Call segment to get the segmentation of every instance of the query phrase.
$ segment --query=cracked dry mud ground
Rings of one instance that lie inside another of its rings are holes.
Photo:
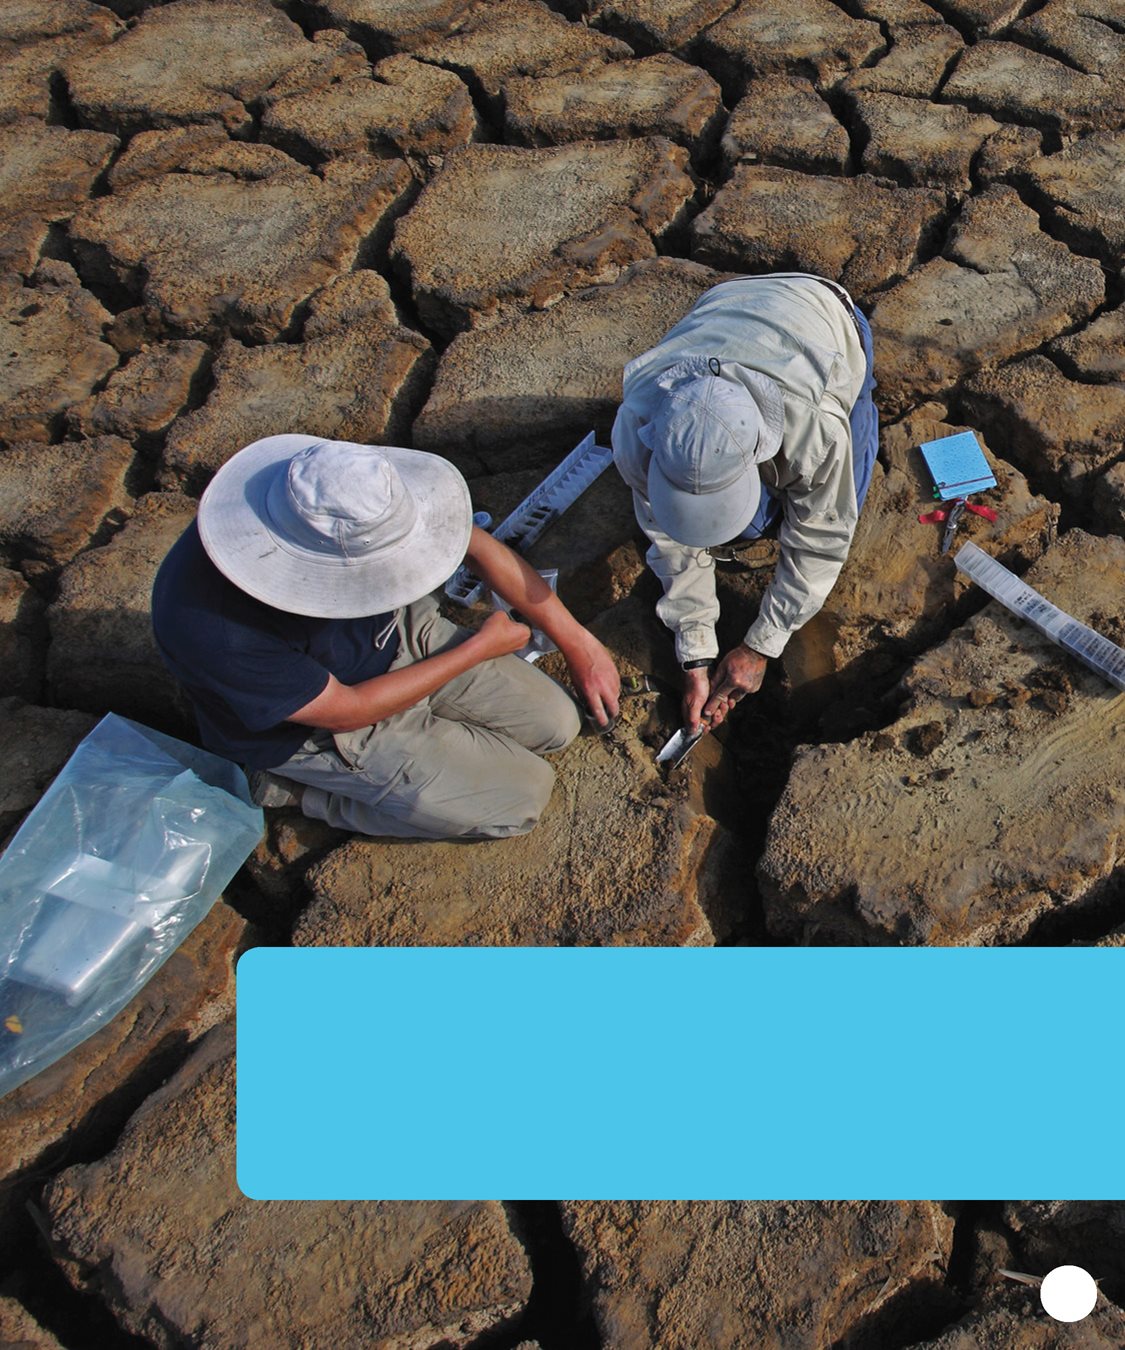
[[[916,515],[928,496],[916,445],[965,426],[978,431],[998,477],[996,523],[971,519],[966,534],[1117,641],[1125,637],[1125,15],[1118,0],[554,0],[111,0],[0,0],[0,328],[0,696],[5,716],[0,825],[12,830],[98,715],[110,709],[182,735],[191,730],[148,636],[148,591],[155,568],[224,457],[260,434],[284,430],[434,449],[460,465],[480,507],[502,516],[591,427],[608,436],[625,357],[652,344],[714,279],[734,271],[817,269],[847,284],[873,319],[883,450],[849,563],[823,612],[792,643],[760,695],[668,782],[654,770],[652,749],[676,719],[671,694],[632,704],[616,741],[581,740],[560,762],[557,794],[536,836],[473,850],[352,840],[283,812],[210,917],[112,1026],[0,1104],[0,1343],[84,1350],[150,1346],[578,1347],[1117,1347],[1125,1343],[1122,1207],[1095,1203],[251,1205],[234,1188],[231,1128],[233,961],[251,943],[1122,942],[1123,700],[960,580]],[[631,671],[675,681],[625,489],[610,473],[536,547],[539,565],[562,565],[561,592]],[[1068,1340],[998,1270],[1044,1271],[1063,1260],[1104,1274],[1097,1312]],[[775,555],[764,543],[746,572],[720,572],[725,641],[745,631]],[[972,822],[972,854],[936,876],[916,848],[951,813]]]

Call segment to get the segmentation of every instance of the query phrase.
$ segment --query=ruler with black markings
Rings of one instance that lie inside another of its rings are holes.
[[[494,537],[520,553],[526,553],[552,523],[559,518],[604,471],[612,461],[612,449],[595,444],[595,434],[591,431],[492,533]],[[470,606],[483,596],[483,586],[463,565],[446,584],[445,593],[451,600]]]

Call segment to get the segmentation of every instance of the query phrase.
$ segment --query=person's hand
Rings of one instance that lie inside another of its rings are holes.
[[[693,735],[699,730],[704,707],[710,693],[711,684],[709,668],[704,666],[691,669],[684,672],[684,690],[682,702],[682,711],[684,724],[689,733]]]
[[[487,660],[518,651],[531,641],[531,629],[524,623],[514,622],[504,610],[495,610],[484,622],[476,634],[475,639],[482,651],[481,660]]]
[[[712,727],[721,725],[737,701],[747,694],[757,692],[761,685],[766,667],[766,658],[741,643],[720,660],[710,684],[710,692],[701,715],[709,720]]]
[[[606,647],[584,629],[582,640],[563,651],[574,686],[600,727],[606,727],[619,714],[620,675]]]

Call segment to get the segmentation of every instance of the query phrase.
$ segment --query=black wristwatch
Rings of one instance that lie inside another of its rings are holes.
[[[703,658],[681,662],[681,669],[687,671],[712,666],[714,658]]]

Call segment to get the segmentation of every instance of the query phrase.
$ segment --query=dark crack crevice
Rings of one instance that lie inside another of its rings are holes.
[[[667,137],[688,152],[689,160],[689,172],[697,187],[696,197],[705,207],[728,180],[730,175],[723,152],[722,142],[730,120],[730,110],[720,97],[719,104],[710,122],[699,136],[680,141]]]
[[[1059,216],[1060,204],[1053,201],[1045,191],[1036,187],[1022,171],[1017,170],[997,183],[1014,189],[1023,205],[1036,215],[1040,232],[1055,242],[1064,246],[1076,258],[1097,263],[1101,268],[1105,281],[1105,297],[1092,316],[1080,319],[1069,328],[1054,335],[1052,339],[1078,331],[1103,312],[1117,306],[1111,298],[1120,295],[1122,283],[1120,271],[1112,249],[1093,232]],[[944,255],[961,266],[988,276],[992,269],[950,257],[948,250],[951,246],[954,229],[959,221],[961,209],[980,194],[976,190],[962,201],[951,204],[952,214],[943,247],[931,256]]]
[[[54,70],[49,77],[49,112],[46,120],[49,125],[54,125],[73,130],[82,128],[82,124],[71,98],[69,86],[64,73],[60,70]]]
[[[673,220],[657,238],[648,231],[657,256],[684,259],[692,259],[691,240],[693,222],[707,209],[721,189],[721,185],[700,178],[689,165],[687,170],[695,189],[691,197],[684,201]]]
[[[654,39],[640,24],[632,22],[619,14],[600,12],[592,16],[588,25],[597,31],[626,43],[633,48],[636,57],[640,59],[665,53],[667,49]]]
[[[956,194],[947,191],[944,208],[927,222],[921,234],[911,269],[911,273],[937,258],[947,258],[957,228],[961,222],[965,201],[958,198]],[[890,286],[883,286],[879,290],[888,290]]]
[[[1061,47],[1054,43],[1044,34],[1035,33],[1008,28],[996,35],[997,39],[1036,53],[1049,58],[1074,73],[1081,75],[1097,77],[1101,72],[1085,67]]]
[[[261,123],[265,113],[260,105],[255,115],[256,128],[251,142],[281,151],[297,164],[322,177],[324,168],[331,162],[331,156],[316,150],[296,137],[292,137],[282,134],[273,139],[263,139],[261,135]]]
[[[1041,353],[1056,366],[1070,383],[1094,388],[1121,383],[1120,377],[1112,373],[1092,372],[1085,370],[1077,364],[1071,356],[1063,350],[1055,350],[1053,345],[1059,338],[1052,338]],[[1088,320],[1072,329],[1066,334],[1060,334],[1060,337],[1075,335],[1083,332],[1100,317],[1116,306],[1102,306]],[[1111,467],[1119,461],[1119,457],[1108,462],[1105,467]]]
[[[1053,349],[1059,341],[1082,332],[1114,306],[1104,300],[1089,315],[1076,318],[1070,323],[1063,326],[1042,341],[1037,347],[1013,354],[1010,358],[1006,358],[1001,364],[1008,365],[1027,359],[1032,356],[1043,356],[1059,368],[1061,373],[1067,374],[1059,353]],[[1099,382],[1092,380],[1075,380],[1079,382],[1094,384]]]
[[[1009,365],[1033,355],[1041,356],[1050,361],[1070,383],[1092,388],[1120,383],[1119,377],[1112,372],[1093,372],[1083,369],[1059,344],[1064,339],[1084,333],[1100,319],[1118,310],[1123,302],[1120,292],[1121,279],[1112,273],[1107,273],[1106,299],[1088,315],[1068,325],[1046,339],[1035,351],[1025,353],[1004,361],[1001,365]]]
[[[420,354],[395,395],[383,435],[385,440],[392,445],[410,448],[412,444],[412,427],[428,401],[435,382],[438,359],[432,348]]]
[[[590,25],[598,30],[627,43],[633,48],[638,57],[669,53],[701,69],[706,69],[692,54],[693,47],[736,9],[741,0],[728,0],[722,11],[679,44],[664,45],[644,28],[642,24],[632,20],[619,10],[610,10],[609,5],[600,5],[590,21]]]
[[[954,1214],[954,1227],[945,1285],[964,1296],[970,1293],[973,1280],[973,1270],[977,1248],[977,1229],[981,1214],[981,1202],[960,1201],[951,1203],[949,1207]]]
[[[960,53],[952,58],[951,67],[947,69],[940,86],[930,100],[942,106],[962,108],[970,113],[989,117],[1003,127],[1012,127],[1029,130],[1042,137],[1043,155],[1055,153],[1064,146],[1064,135],[1059,115],[1049,110],[1044,110],[1040,121],[1030,121],[997,104],[996,100],[967,94],[954,98],[948,97],[947,86],[964,54]]]
[[[980,38],[989,35],[980,33],[974,23],[947,0],[926,0],[927,6],[935,12],[945,24],[958,32],[968,46],[975,45]]]
[[[476,113],[477,131],[473,139],[475,144],[505,144],[505,100],[502,88],[496,95],[490,95],[473,69],[448,59],[429,58],[415,52],[411,54],[417,62],[446,72],[458,78],[468,91]]]
[[[1016,1272],[1034,1277],[1044,1276],[1056,1258],[1047,1254],[1062,1234],[1056,1231],[1052,1241],[1052,1221],[1047,1218],[1037,1221],[1033,1220],[1016,1230],[997,1221],[1003,1228],[1013,1255]],[[1125,1282],[1120,1274],[1103,1275],[1100,1261],[1090,1267],[1103,1297],[1119,1308],[1125,1308]],[[1082,1224],[1068,1233],[1071,1240],[1066,1242],[1067,1256],[1076,1246],[1079,1252],[1086,1247],[1091,1234]],[[1047,1251],[1040,1249],[1037,1255],[1031,1254],[1044,1238]],[[1101,1241],[1094,1237],[1094,1250],[1101,1246]],[[997,1202],[995,1209],[1000,1210],[1001,1204]],[[1101,1205],[1114,1202],[1094,1202]],[[1087,1265],[1088,1257],[1082,1262]]]
[[[1125,36],[1125,18],[1119,19],[1112,15],[1099,14],[1088,12],[1079,8],[1076,12],[1077,17],[1106,28],[1116,36]]]
[[[1121,278],[1119,251],[1093,227],[1083,225],[1079,217],[1066,215],[1067,203],[1054,200],[1046,191],[1035,184],[1025,172],[1017,169],[1004,181],[1017,192],[1022,203],[1037,214],[1041,232],[1064,246],[1075,256],[1098,262],[1108,277]]]
[[[1010,447],[1004,457],[1024,476],[1030,492],[1055,504],[1060,511],[1057,532],[1059,538],[1075,527],[1091,533],[1104,533],[1104,529],[1097,527],[1088,489],[1065,486],[1058,473],[1011,449],[1020,440],[1018,421],[1001,410],[989,407],[987,401],[975,402],[971,392],[958,388],[949,396],[952,421],[978,429],[990,444]],[[1017,360],[1026,359],[1026,355],[995,367],[1001,369]],[[1049,354],[1038,352],[1032,355],[1042,354],[1050,361]]]
[[[126,26],[125,31],[135,26],[147,8],[154,7],[163,0],[104,0],[104,6],[125,22]]]
[[[241,127],[228,133],[232,141],[253,144],[264,144],[261,138],[262,121],[268,106],[265,96],[252,98],[241,102],[242,109],[249,121],[249,125]]]
[[[1050,896],[1056,907],[1036,920],[1027,933],[1016,945],[1028,947],[1051,947],[1073,945],[1096,945],[1125,926],[1125,858],[1111,874],[1092,886],[1081,900],[1055,895]]]
[[[307,40],[312,41],[318,31],[332,30],[340,31],[333,22],[323,15],[316,16],[309,4],[304,3],[304,0],[272,0],[273,4],[300,29]]]
[[[113,1317],[96,1293],[75,1290],[48,1252],[44,1233],[46,1218],[34,1207],[26,1211],[21,1230],[22,1259],[19,1269],[0,1286],[0,1293],[15,1297],[47,1332],[51,1333],[66,1350],[151,1350],[151,1342],[125,1331]]]
[[[155,1341],[132,1334],[115,1322],[106,1305],[130,1306],[128,1294],[111,1260],[107,1259],[95,1265],[75,1261],[74,1271],[77,1288],[72,1291],[71,1306],[77,1309],[102,1309],[104,1316],[98,1319],[100,1325],[99,1336],[104,1338],[79,1343],[65,1342],[68,1350],[152,1350],[153,1344],[172,1345],[182,1343],[181,1331],[155,1300],[144,1309],[148,1320],[159,1328]],[[39,1218],[38,1224],[49,1243],[44,1220]]]
[[[936,392],[931,396],[919,396],[919,401],[910,404],[891,415],[880,417],[880,443],[877,461],[887,470],[893,466],[886,449],[885,433],[892,428],[896,427],[921,414],[924,409],[937,409],[941,412],[935,415],[935,419],[948,424],[953,424],[945,394]]]
[[[886,44],[884,50],[873,53],[861,62],[859,68],[866,68],[876,65],[889,52],[891,44],[890,25],[889,20],[876,18],[862,12],[862,7],[858,0],[828,0],[832,5],[847,17],[867,23],[876,23]]]
[[[947,62],[932,93],[927,101],[937,104],[945,103],[944,95],[945,89],[957,70],[964,56],[964,49],[953,54]]]
[[[970,187],[966,197],[976,197],[981,195],[990,187],[997,183],[1006,183],[1006,177],[987,174],[985,167],[985,162],[988,154],[990,138],[987,138],[978,148],[971,157],[968,168],[968,174]]]
[[[842,89],[838,86],[820,91],[820,96],[849,138],[849,151],[844,170],[844,177],[854,177],[862,172],[864,154],[870,142],[870,132],[860,116],[857,96],[854,92]]]
[[[63,259],[72,266],[82,286],[111,314],[117,316],[142,304],[148,275],[142,265],[131,269],[126,280],[119,277],[108,252],[98,245],[88,245],[67,235],[65,239],[65,255]]]
[[[410,265],[406,258],[391,259],[388,255],[383,265],[373,269],[386,281],[400,323],[406,328],[417,333],[429,342],[436,364],[449,346],[469,325],[458,327],[457,331],[447,335],[427,322],[416,300]],[[426,402],[424,398],[419,405],[419,412]]]
[[[904,1350],[935,1338],[964,1315],[969,1305],[940,1283],[932,1280],[915,1280],[893,1295],[873,1313],[864,1318],[843,1338],[832,1344],[829,1350]]]
[[[537,1341],[543,1350],[601,1350],[602,1343],[584,1289],[579,1254],[565,1232],[558,1201],[503,1201],[514,1233],[523,1245],[532,1271],[532,1290],[523,1314],[508,1326],[490,1331],[473,1341],[468,1350],[514,1350],[522,1341]]]
[[[584,26],[590,26],[598,7],[597,0],[542,0],[547,8],[567,19],[570,22]]]
[[[396,46],[389,36],[381,39],[368,31],[362,23],[345,22],[341,25],[334,21],[312,0],[291,0],[284,8],[288,16],[310,41],[319,31],[335,31],[340,32],[362,49],[369,62],[373,64],[396,53]]]
[[[34,1259],[36,1249],[27,1216],[43,1186],[64,1168],[100,1160],[114,1148],[126,1123],[156,1089],[187,1060],[193,1046],[183,1032],[174,1032],[164,1037],[127,1078],[99,1099],[69,1127],[64,1138],[47,1146],[39,1156],[3,1180],[3,1205],[6,1217],[0,1237],[0,1253],[10,1261]]]
[[[389,207],[360,245],[351,270],[369,269],[378,271],[390,283],[390,250],[398,222],[414,207],[424,187],[415,176],[411,182]]]
[[[1052,0],[1024,0],[1026,1],[1011,21],[1016,22],[1029,18],[1036,13],[1048,7]]]

